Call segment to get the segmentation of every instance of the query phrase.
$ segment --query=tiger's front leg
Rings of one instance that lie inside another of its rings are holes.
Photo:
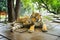
[[[42,29],[43,32],[47,32],[47,28],[46,24],[43,24]]]
[[[35,26],[36,25],[31,25],[28,31],[29,32],[34,32]]]

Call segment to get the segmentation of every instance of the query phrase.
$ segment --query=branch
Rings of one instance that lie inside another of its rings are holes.
[[[40,5],[49,11],[51,13],[57,14],[55,12],[50,10],[47,5],[43,0],[40,1],[46,6]]]

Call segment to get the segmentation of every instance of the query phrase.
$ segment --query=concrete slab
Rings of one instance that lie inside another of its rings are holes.
[[[60,27],[59,26],[57,27],[57,24],[55,26],[53,26],[54,28],[52,28],[52,29],[48,30],[48,32],[45,33],[44,32],[41,32],[41,30],[40,29],[36,29],[33,33],[28,33],[28,32],[20,33],[20,32],[16,32],[16,31],[12,33],[9,31],[9,24],[6,24],[6,25],[2,26],[2,23],[0,28],[0,33],[1,35],[6,36],[3,39],[0,39],[0,40],[8,40],[8,39],[11,39],[11,40],[56,40],[58,38],[58,40],[60,39],[57,36],[54,36],[54,35],[60,35],[59,29],[60,30]],[[47,33],[51,33],[51,34],[47,34]],[[51,35],[51,34],[54,34],[54,35]],[[56,27],[55,26],[56,26]],[[7,37],[7,38],[6,38]]]

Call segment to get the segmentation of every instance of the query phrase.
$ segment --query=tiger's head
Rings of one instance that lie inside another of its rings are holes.
[[[42,19],[41,16],[41,14],[37,13],[32,13],[31,18],[32,22],[36,22]]]

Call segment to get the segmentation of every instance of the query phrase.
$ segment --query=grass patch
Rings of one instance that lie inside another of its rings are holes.
[[[47,19],[51,21],[52,19],[53,18],[49,16],[45,16],[42,18]]]

